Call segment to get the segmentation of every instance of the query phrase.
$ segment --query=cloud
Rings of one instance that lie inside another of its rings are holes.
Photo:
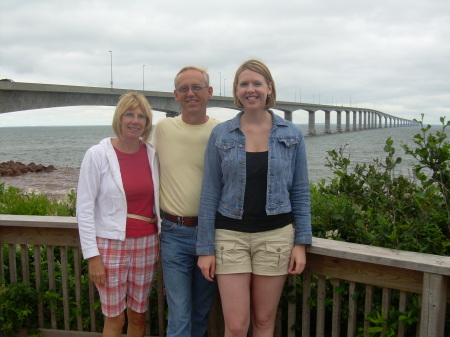
[[[365,106],[404,118],[419,118],[422,111],[430,123],[439,125],[439,116],[450,116],[449,64],[450,48],[447,39],[450,33],[450,2],[446,0],[378,1],[343,0],[339,1],[299,1],[237,0],[208,2],[195,0],[189,2],[156,0],[144,1],[92,0],[94,1],[4,0],[0,3],[0,78],[11,78],[16,81],[90,86],[109,87],[111,78],[111,50],[114,87],[140,90],[144,84],[146,90],[173,91],[173,78],[179,69],[190,64],[207,67],[216,93],[223,92],[231,96],[233,74],[239,64],[251,57],[259,58],[269,66],[275,79],[279,100],[313,102],[328,103]],[[9,126],[12,120],[19,121],[19,112],[6,116],[0,114],[0,125]],[[51,111],[41,111],[42,116],[48,112],[48,123],[65,123],[70,119],[55,118]],[[77,113],[89,116],[92,110],[86,109]],[[47,119],[41,116],[39,123]]]

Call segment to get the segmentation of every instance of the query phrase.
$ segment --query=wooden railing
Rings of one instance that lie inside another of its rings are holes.
[[[407,329],[413,328],[417,337],[441,337],[450,335],[449,324],[446,320],[446,313],[449,309],[450,285],[448,281],[450,274],[450,257],[422,254],[314,238],[312,246],[307,248],[307,268],[301,276],[290,276],[285,287],[286,293],[279,308],[275,336],[333,336],[368,336],[371,323],[367,320],[377,302],[381,304],[381,317],[387,319],[390,311],[406,312],[409,298],[417,298],[420,309],[416,315],[408,318],[413,322]],[[56,307],[46,308],[42,297],[37,305],[38,323],[45,336],[53,336],[50,332],[57,332],[59,337],[71,331],[96,331],[102,314],[95,310],[97,298],[96,290],[83,269],[76,219],[67,217],[0,215],[0,280],[5,280],[7,284],[22,281],[36,288],[41,294],[46,291],[60,291],[62,308]],[[159,268],[154,292],[150,299],[151,303],[157,301],[157,317],[148,316],[147,334],[156,329],[158,336],[164,336],[165,322],[165,302],[161,277],[162,273]],[[218,298],[211,312],[208,336],[223,336],[223,321]],[[405,337],[407,327],[400,322],[397,327],[396,336]],[[83,327],[84,318],[81,312],[89,312],[89,327]],[[76,322],[69,321],[70,313],[76,311]],[[82,294],[88,282],[88,299]],[[390,329],[394,325],[387,322],[381,328]],[[42,261],[42,251],[46,251],[46,261]],[[20,256],[20,269],[15,261]],[[74,291],[70,290],[69,283],[74,285]]]

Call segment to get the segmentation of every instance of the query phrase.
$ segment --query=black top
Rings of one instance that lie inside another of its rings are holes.
[[[261,232],[281,228],[289,224],[293,223],[293,218],[292,213],[286,213],[275,215],[267,215],[265,208],[266,204],[267,186],[268,160],[268,151],[264,152],[246,152],[246,186],[244,198],[244,211],[242,220],[227,217],[217,212],[216,219],[216,229],[225,229],[250,233]]]

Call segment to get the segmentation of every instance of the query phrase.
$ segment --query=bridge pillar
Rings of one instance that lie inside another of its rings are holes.
[[[353,131],[356,131],[358,129],[357,124],[357,112],[355,111],[352,116],[353,118],[353,123],[352,121],[353,127]],[[350,114],[350,110],[348,113]],[[349,129],[348,131],[350,131]]]
[[[324,132],[328,134],[332,133],[330,127],[330,111],[325,111],[325,128]]]
[[[292,122],[292,118],[293,114],[292,111],[284,110],[284,119],[288,120],[288,121]]]
[[[341,111],[339,110],[340,111],[336,111],[337,116],[336,129],[337,132],[342,132],[341,119]]]
[[[315,126],[315,111],[308,111],[308,131],[307,135],[311,136],[315,136],[316,135]]]
[[[346,111],[346,126],[345,131],[347,132],[351,131],[350,122],[350,111]]]
[[[363,118],[363,112],[361,111],[359,111],[359,126],[358,130],[363,130],[362,122]]]
[[[176,117],[181,114],[179,113],[181,112],[170,111],[165,112],[166,114],[166,118],[170,117],[174,118],[172,117]]]

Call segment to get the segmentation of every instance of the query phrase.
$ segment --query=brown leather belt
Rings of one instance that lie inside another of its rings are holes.
[[[161,215],[162,219],[165,219],[172,222],[177,223],[184,226],[192,227],[197,226],[198,222],[198,217],[186,217],[176,216],[168,213],[161,210]]]

